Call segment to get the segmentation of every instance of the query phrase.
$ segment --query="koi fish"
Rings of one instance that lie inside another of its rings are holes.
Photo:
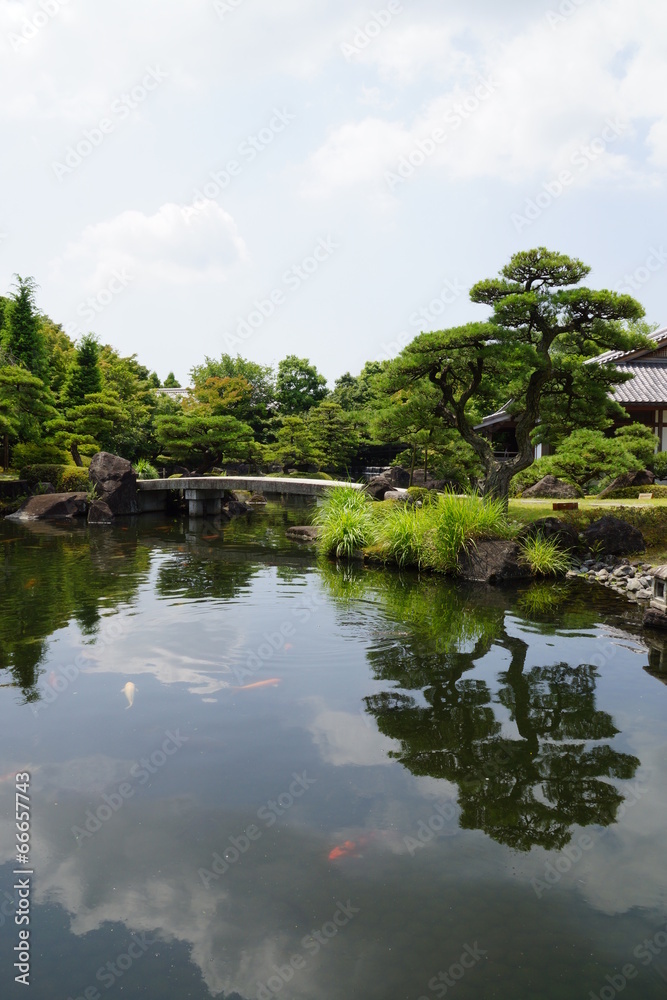
[[[49,685],[54,689],[57,681],[57,677],[56,672],[52,670],[49,675],[47,681]]]
[[[243,686],[237,688],[234,690],[247,690],[261,688],[267,686],[275,686],[281,682],[281,678],[272,678],[259,681]]]
[[[24,589],[32,589],[36,584],[38,582],[36,578],[30,578],[24,585]]]
[[[129,680],[121,690],[123,694],[124,693],[128,703],[126,710],[132,707],[134,699],[136,688],[135,684]]]
[[[331,861],[349,857],[360,857],[365,847],[372,841],[373,836],[369,834],[367,835],[362,835],[356,840],[346,840],[341,844],[334,847],[328,854],[328,860]]]
[[[202,535],[202,539],[205,540],[209,541],[219,539],[219,534],[211,534],[209,535]]]

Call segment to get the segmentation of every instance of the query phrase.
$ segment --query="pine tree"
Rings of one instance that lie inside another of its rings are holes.
[[[42,381],[48,382],[48,366],[46,346],[40,327],[39,318],[35,305],[36,284],[32,277],[23,278],[17,274],[14,293],[8,307],[5,311],[2,332],[2,346],[9,351],[15,360]]]

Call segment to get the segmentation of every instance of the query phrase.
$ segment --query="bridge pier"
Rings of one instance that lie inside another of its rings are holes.
[[[218,490],[190,489],[184,491],[186,500],[188,503],[188,512],[190,517],[200,517],[221,514],[223,502],[226,490]]]

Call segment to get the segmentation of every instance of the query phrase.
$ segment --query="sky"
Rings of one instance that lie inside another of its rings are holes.
[[[488,310],[467,297],[473,282],[494,276],[516,251],[541,245],[579,258],[592,267],[588,285],[635,294],[652,324],[667,325],[667,255],[665,173],[667,165],[667,7],[652,0],[379,0],[374,5],[345,0],[123,0],[102,4],[77,0],[4,0],[0,6],[0,172],[0,294],[9,294],[16,274],[35,277],[38,307],[77,338],[90,331],[164,377],[171,369],[185,385],[192,366],[224,352],[275,365],[287,353],[309,358],[332,384],[343,373],[394,355],[419,332],[486,319]]]

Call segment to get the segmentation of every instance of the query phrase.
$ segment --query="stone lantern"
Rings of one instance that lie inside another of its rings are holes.
[[[650,607],[667,614],[667,566],[663,565],[653,570],[653,596],[650,603]]]

